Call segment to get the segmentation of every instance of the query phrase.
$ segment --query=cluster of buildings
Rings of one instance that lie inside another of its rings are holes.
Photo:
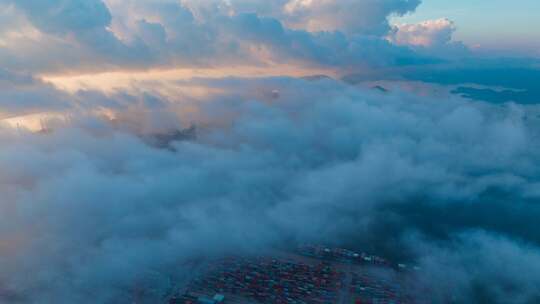
[[[295,261],[286,261],[268,258],[229,258],[219,262],[206,276],[194,280],[188,288],[187,299],[185,295],[171,299],[170,304],[191,303],[220,303],[219,301],[211,302],[206,302],[199,295],[212,295],[217,296],[225,295],[223,301],[230,303],[252,303],[283,304],[336,303],[337,296],[342,287],[343,281],[343,274],[328,263],[322,262],[312,265]],[[194,296],[198,301],[193,301]]]
[[[383,258],[375,255],[371,255],[364,252],[356,252],[351,250],[340,248],[329,247],[313,244],[303,244],[297,247],[298,254],[318,259],[325,260],[348,263],[367,264],[375,266],[387,267],[391,266],[390,262]]]
[[[185,294],[176,296],[170,299],[169,302],[171,304],[217,304],[224,303],[225,299],[225,296],[221,294],[215,294],[213,297],[202,294],[199,294],[194,292],[190,292]]]
[[[373,303],[374,304],[395,304],[399,303],[402,304],[415,303],[413,298],[406,295],[406,291],[403,290],[403,285],[391,278],[385,278],[382,276],[375,276],[367,272],[360,272],[351,272],[350,293],[355,304]]]
[[[210,264],[204,274],[194,280],[183,290],[169,298],[169,304],[305,304],[401,304],[424,303],[416,301],[411,295],[411,291],[405,279],[403,265],[392,266],[385,258],[345,249],[306,244],[298,247],[294,252],[270,254],[266,257],[231,257],[218,260]],[[384,273],[391,275],[380,275]]]

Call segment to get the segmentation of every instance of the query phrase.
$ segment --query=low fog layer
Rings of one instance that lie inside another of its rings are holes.
[[[535,303],[540,285],[540,234],[533,228],[540,213],[538,202],[540,195],[538,120],[526,106],[507,104],[502,106],[454,98],[439,100],[398,91],[383,92],[363,89],[325,78],[310,81],[290,78],[194,80],[189,85],[203,85],[220,93],[192,102],[177,103],[157,94],[120,92],[109,95],[83,90],[74,95],[59,92],[38,81],[23,79],[16,85],[13,74],[11,85],[36,91],[43,90],[74,101],[65,117],[43,121],[43,132],[36,133],[4,125],[1,130],[0,172],[0,291],[3,301],[29,303],[125,303],[141,285],[158,292],[170,287],[170,277],[182,277],[193,257],[238,253],[255,253],[293,242],[317,242],[356,247],[420,265],[421,282],[433,290],[434,301],[455,297],[459,302]],[[154,137],[194,125],[197,135],[155,146]],[[89,110],[107,106],[112,110],[114,118]]]

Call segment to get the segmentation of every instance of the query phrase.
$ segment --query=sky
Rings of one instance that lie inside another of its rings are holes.
[[[525,54],[536,56],[540,55],[540,31],[534,29],[540,28],[540,21],[537,14],[540,9],[540,2],[533,0],[507,1],[503,0],[457,0],[453,1],[435,0],[425,0],[415,12],[400,18],[394,18],[393,22],[411,23],[440,18],[447,18],[455,22],[457,28],[454,39],[461,40],[470,46],[495,50],[503,50],[514,54]]]
[[[191,261],[202,258],[255,254],[300,243],[318,243],[364,251],[418,267],[415,292],[429,291],[430,303],[540,303],[540,173],[540,61],[538,53],[537,3],[530,1],[309,0],[0,0],[0,303],[69,303],[128,304],[145,287],[143,303],[155,303],[174,286],[183,286],[193,273]]]

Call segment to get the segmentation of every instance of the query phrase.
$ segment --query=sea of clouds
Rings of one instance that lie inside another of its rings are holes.
[[[332,79],[308,80],[290,78],[195,80],[191,81],[223,92],[196,102],[175,103],[160,96],[131,96],[123,91],[107,98],[133,102],[117,105],[118,116],[112,120],[79,107],[68,111],[65,118],[45,121],[44,132],[37,133],[5,126],[1,130],[0,172],[1,212],[0,281],[3,292],[14,301],[37,303],[123,303],[140,284],[159,284],[153,288],[168,288],[167,280],[189,269],[182,264],[196,257],[235,253],[253,253],[296,242],[316,242],[357,247],[419,264],[422,283],[429,285],[436,301],[454,296],[460,301],[494,301],[528,303],[537,299],[540,280],[540,236],[534,228],[540,209],[537,203],[540,194],[537,167],[540,162],[538,117],[529,117],[525,106],[474,103],[456,97],[440,100],[399,91],[383,92],[355,87]],[[149,137],[192,125],[196,126],[196,137],[155,146]],[[72,97],[82,104],[108,104],[106,100],[81,92]],[[47,85],[36,82],[34,91],[44,90]],[[144,122],[145,129],[135,128],[134,121]]]
[[[435,303],[536,303],[540,301],[540,231],[536,228],[540,212],[540,123],[537,97],[531,96],[527,102],[481,102],[435,92],[444,84],[472,83],[528,90],[536,86],[538,72],[533,59],[511,60],[477,58],[463,45],[450,39],[456,25],[444,18],[418,24],[393,26],[387,18],[412,12],[421,2],[416,0],[366,1],[335,0],[305,1],[210,0],[206,1],[56,0],[44,1],[0,0],[0,303],[132,303],[134,298],[157,304],[167,292],[184,284],[195,271],[195,260],[231,254],[258,254],[304,242],[313,242],[364,250],[418,267],[417,289]],[[304,68],[327,68],[347,76],[344,81],[327,77],[222,77],[134,80],[129,85],[106,91],[84,86],[68,92],[54,86],[42,75],[70,75],[83,73],[190,67],[214,69],[254,66],[261,68],[276,63]],[[387,90],[361,85],[364,80],[413,80],[427,88],[422,94],[396,86]],[[39,128],[28,129],[24,119],[32,118]]]

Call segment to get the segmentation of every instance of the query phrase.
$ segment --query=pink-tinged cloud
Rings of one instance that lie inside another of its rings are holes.
[[[285,14],[290,23],[299,27],[307,29],[311,31],[341,31],[349,33],[359,34],[382,35],[388,32],[389,28],[387,18],[390,15],[401,15],[413,11],[420,4],[420,0],[409,0],[371,1],[343,0],[290,0],[284,7]]]
[[[21,25],[13,23],[6,25],[18,35],[0,36],[6,47],[0,46],[0,58],[5,58],[8,68],[35,72],[54,71],[133,69],[172,67],[215,66],[245,64],[255,65],[279,63],[313,66],[356,67],[393,65],[403,58],[413,61],[421,57],[405,48],[398,47],[387,42],[385,37],[390,29],[387,18],[394,14],[401,14],[411,11],[418,5],[418,1],[394,0],[381,3],[372,1],[328,0],[320,2],[290,0],[273,2],[241,0],[176,1],[168,0],[152,2],[124,0],[50,1],[39,3],[27,1],[0,0],[0,5],[8,7],[17,18],[23,20],[23,27],[32,31],[20,31]]]
[[[390,38],[393,43],[400,45],[407,45],[429,47],[439,46],[447,44],[452,40],[452,36],[456,28],[453,22],[443,17],[442,19],[430,20],[415,24],[402,24],[396,25],[396,29]]]

